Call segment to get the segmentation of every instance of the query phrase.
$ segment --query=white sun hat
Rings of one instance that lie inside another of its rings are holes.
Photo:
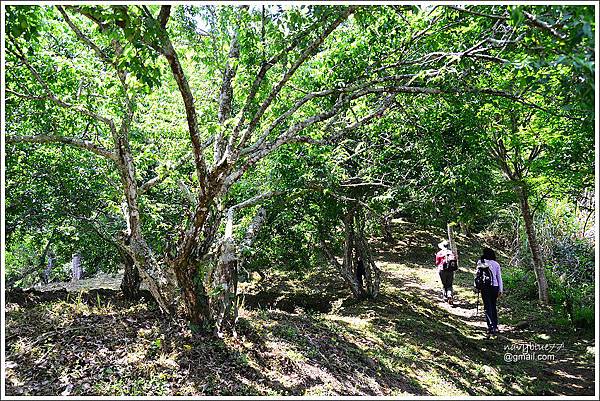
[[[448,245],[448,241],[446,240],[444,240],[438,244],[438,247],[442,250],[447,250]]]

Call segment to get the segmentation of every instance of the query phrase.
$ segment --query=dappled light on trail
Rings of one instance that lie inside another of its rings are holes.
[[[385,275],[380,297],[374,301],[351,302],[337,278],[331,276],[325,281],[321,272],[296,280],[286,281],[284,277],[271,276],[265,281],[247,283],[243,287],[256,301],[241,310],[237,337],[214,338],[193,333],[183,322],[162,320],[153,305],[141,304],[119,309],[111,304],[110,298],[100,298],[96,304],[79,303],[74,295],[69,302],[60,301],[26,308],[15,305],[7,315],[7,381],[9,394],[155,394],[188,395],[215,394],[330,395],[343,394],[366,395],[399,395],[566,394],[588,394],[593,386],[593,342],[582,340],[576,342],[566,333],[521,330],[513,327],[507,315],[513,300],[501,304],[501,334],[496,338],[487,338],[481,310],[476,316],[476,300],[471,288],[472,274],[465,263],[457,274],[455,306],[441,302],[441,295],[431,256],[425,264],[419,258],[437,237],[423,232],[418,240],[414,236],[397,256],[387,260],[385,252],[379,252],[377,262]],[[502,359],[506,347],[524,342],[566,342],[556,361],[507,363]],[[305,302],[288,309],[298,299],[316,296],[329,296],[328,311],[322,312]],[[477,249],[480,238],[460,239],[458,247],[466,253]],[[399,239],[406,230],[398,223],[394,230]],[[274,298],[280,301],[268,305],[257,300]]]

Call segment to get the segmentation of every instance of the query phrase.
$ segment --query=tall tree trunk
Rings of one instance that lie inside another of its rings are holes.
[[[460,221],[459,224],[460,230],[463,235],[469,236],[471,235],[471,231],[469,226],[470,225],[462,221]]]
[[[239,269],[245,262],[244,251],[251,247],[266,218],[266,210],[261,207],[257,212],[247,229],[244,238],[238,246],[233,238],[233,220],[235,209],[231,207],[228,211],[224,238],[219,245],[217,253],[217,258],[214,270],[210,273],[207,288],[210,294],[209,301],[212,320],[215,324],[216,331],[219,336],[226,330],[231,330],[235,333],[235,325],[237,320],[238,306],[237,290]]]
[[[346,284],[350,289],[354,298],[358,299],[367,298],[376,298],[379,292],[381,277],[380,271],[377,267],[374,261],[364,234],[364,222],[359,212],[354,208],[346,213],[343,219],[345,237],[342,264],[338,261],[334,254],[325,241],[321,240],[322,246],[328,258],[335,267]],[[360,256],[364,269],[364,287],[359,284],[357,272],[357,265],[356,261]]]
[[[448,239],[449,247],[456,259],[457,264],[458,266],[459,260],[457,246],[454,239],[454,233],[453,229],[454,223],[448,223],[447,226]]]
[[[135,166],[128,139],[129,125],[131,121],[131,116],[127,116],[118,132],[113,126],[113,136],[118,159],[117,163],[124,191],[125,202],[124,207],[124,214],[127,222],[126,243],[126,250],[133,261],[141,278],[145,281],[151,294],[163,313],[171,314],[172,306],[168,300],[173,298],[169,293],[170,283],[163,270],[155,259],[149,246],[143,237],[138,202],[138,190]]]
[[[376,298],[378,296],[381,279],[381,275],[380,271],[376,265],[369,247],[368,241],[365,234],[365,221],[360,209],[355,218],[357,229],[355,244],[356,253],[363,261],[365,272],[365,287],[364,292],[366,297],[372,299]]]
[[[329,247],[324,240],[321,240],[321,244],[324,251],[327,257],[331,263],[336,269],[342,278],[344,282],[348,287],[351,291],[354,298],[359,299],[362,297],[363,292],[360,287],[358,283],[356,275],[354,271],[350,269],[348,260],[345,257],[341,263],[338,261],[335,255]]]
[[[391,227],[391,222],[392,216],[390,214],[383,216],[381,219],[381,224],[384,242],[393,243],[394,239]]]
[[[349,269],[348,262],[349,261],[345,260],[341,263],[338,262],[337,259],[333,253],[323,241],[322,245],[325,252],[327,256],[330,261],[336,268],[343,280],[351,291],[354,298],[359,299],[363,297],[363,292],[360,286],[359,286],[355,272]]]
[[[210,322],[209,300],[204,288],[204,279],[205,269],[199,269],[198,265],[188,260],[177,260],[174,264],[174,268],[177,281],[181,291],[185,317],[193,324],[197,326],[203,326]]]
[[[521,186],[518,186],[516,190],[519,199],[521,211],[524,220],[526,233],[528,238],[529,247],[532,255],[534,270],[537,282],[539,299],[542,304],[547,304],[549,301],[548,290],[548,286],[545,273],[544,266],[536,236],[534,224],[528,200],[527,190]]]
[[[220,219],[215,217],[218,211],[209,212],[208,198],[213,196],[210,194],[197,201],[190,228],[181,236],[178,246],[177,257],[171,261],[171,266],[175,274],[179,288],[181,292],[185,317],[196,326],[205,326],[211,324],[209,297],[205,288],[205,283],[213,272],[210,263],[203,260],[214,241],[215,235]],[[202,242],[197,241],[200,237],[204,238]]]
[[[365,282],[364,295],[368,298],[373,299],[377,297],[379,293],[381,278],[381,274],[371,254],[366,238],[362,234],[356,238],[356,252],[361,258],[363,262],[365,270]]]
[[[41,278],[43,283],[47,284],[49,280],[50,274],[52,267],[52,260],[53,254],[50,250],[50,247],[53,241],[54,236],[56,232],[56,228],[54,228],[48,241],[41,256],[40,257],[39,266],[45,268],[42,272]],[[48,264],[46,264],[46,258],[48,254]]]
[[[149,290],[162,312],[170,315],[173,311],[173,304],[169,300],[174,299],[171,289],[172,284],[165,275],[165,272],[153,256],[150,248],[143,238],[131,238],[128,251],[137,269],[138,273],[147,286]]]

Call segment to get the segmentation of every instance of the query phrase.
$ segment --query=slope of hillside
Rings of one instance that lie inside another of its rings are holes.
[[[453,308],[441,302],[438,279],[433,268],[433,254],[444,233],[421,230],[409,223],[395,221],[396,242],[393,246],[372,240],[383,276],[381,295],[377,301],[356,303],[350,299],[341,282],[327,266],[296,281],[274,273],[261,282],[245,283],[246,301],[241,313],[237,336],[219,339],[190,332],[185,322],[162,319],[151,305],[115,306],[117,299],[99,296],[86,302],[74,296],[70,301],[55,301],[26,308],[13,304],[6,306],[6,394],[14,395],[316,395],[594,395],[594,333],[582,333],[563,329],[546,318],[550,311],[514,298],[509,291],[500,302],[501,335],[492,339],[485,335],[481,304],[477,315],[476,298],[471,289],[472,274],[469,270],[483,245],[478,238],[457,237],[462,266],[455,279],[457,302]],[[507,360],[505,355],[530,355],[543,355],[543,360]],[[545,347],[544,351],[529,349],[524,353],[524,343],[528,347]]]

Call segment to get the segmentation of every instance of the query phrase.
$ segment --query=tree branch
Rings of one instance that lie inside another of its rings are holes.
[[[192,159],[192,153],[188,153],[179,159],[177,163],[169,167],[164,174],[158,174],[141,185],[138,190],[138,194],[141,195],[148,191],[149,189],[162,182],[169,177],[170,173],[174,172],[186,163]]]
[[[114,66],[113,60],[96,45],[91,39],[84,35],[80,29],[74,24],[62,6],[58,5],[57,4],[57,8],[71,29],[82,42],[88,45],[96,54],[100,59],[104,61],[108,64]]]
[[[246,115],[251,105],[254,100],[260,86],[265,77],[267,72],[291,51],[298,46],[301,40],[314,31],[324,20],[320,20],[310,26],[305,30],[299,34],[291,41],[290,45],[285,48],[277,54],[272,57],[267,61],[263,61],[259,70],[253,82],[248,96],[242,109],[240,118],[236,126],[233,131],[232,136],[237,138],[240,130],[245,121]]]
[[[160,13],[158,18],[160,25],[163,29],[165,29],[170,16],[171,6],[169,5],[163,5],[162,7],[161,5]]]
[[[539,28],[548,32],[554,36],[562,40],[566,39],[567,35],[558,31],[557,31],[555,27],[539,19],[534,15],[526,11],[523,11],[523,15],[525,16],[532,26]]]
[[[218,119],[221,127],[229,117],[230,119],[233,102],[233,80],[235,76],[237,68],[236,60],[239,58],[239,45],[236,37],[234,37],[232,41],[225,68],[219,97],[219,102]],[[215,136],[214,147],[214,155],[215,165],[218,166],[226,162],[229,152],[223,148],[222,132],[220,129]],[[223,160],[220,159],[223,155]]]
[[[71,29],[82,42],[88,45],[96,54],[101,60],[114,68],[120,81],[128,110],[132,115],[132,103],[128,93],[128,86],[126,80],[127,75],[124,69],[121,68],[89,38],[83,34],[79,28],[74,24],[62,6],[57,6],[57,8],[63,16],[63,17]],[[116,39],[113,39],[112,42],[116,55],[120,56],[122,52],[122,47]]]
[[[242,135],[239,142],[240,147],[243,147],[255,129],[263,115],[277,95],[296,71],[316,50],[334,30],[356,10],[357,6],[350,6],[337,18],[320,34],[318,38],[309,45],[290,68],[286,72],[282,78],[269,94],[262,104],[247,128]],[[230,141],[232,144],[237,138],[232,134]]]
[[[90,151],[105,158],[112,160],[116,162],[118,159],[116,155],[100,146],[88,141],[67,137],[44,135],[38,135],[34,136],[6,136],[6,143],[22,143],[26,142],[33,143],[60,143],[69,145]]]
[[[184,102],[189,133],[193,147],[196,170],[201,187],[201,194],[204,195],[206,194],[208,182],[207,177],[207,168],[203,153],[203,147],[198,126],[198,120],[192,92],[177,55],[170,40],[164,31],[164,44],[161,50],[168,62],[174,78],[177,82],[180,93]]]
[[[103,122],[112,127],[115,125],[112,120],[95,113],[85,108],[68,103],[58,98],[50,89],[46,82],[37,71],[29,62],[22,52],[17,44],[11,36],[9,37],[16,50],[14,50],[7,47],[6,50],[8,51],[20,60],[28,69],[36,80],[42,87],[46,95],[44,96],[34,96],[21,94],[8,89],[7,88],[6,92],[22,98],[33,100],[49,100],[61,107],[72,109],[80,113],[93,118],[99,121]]]

